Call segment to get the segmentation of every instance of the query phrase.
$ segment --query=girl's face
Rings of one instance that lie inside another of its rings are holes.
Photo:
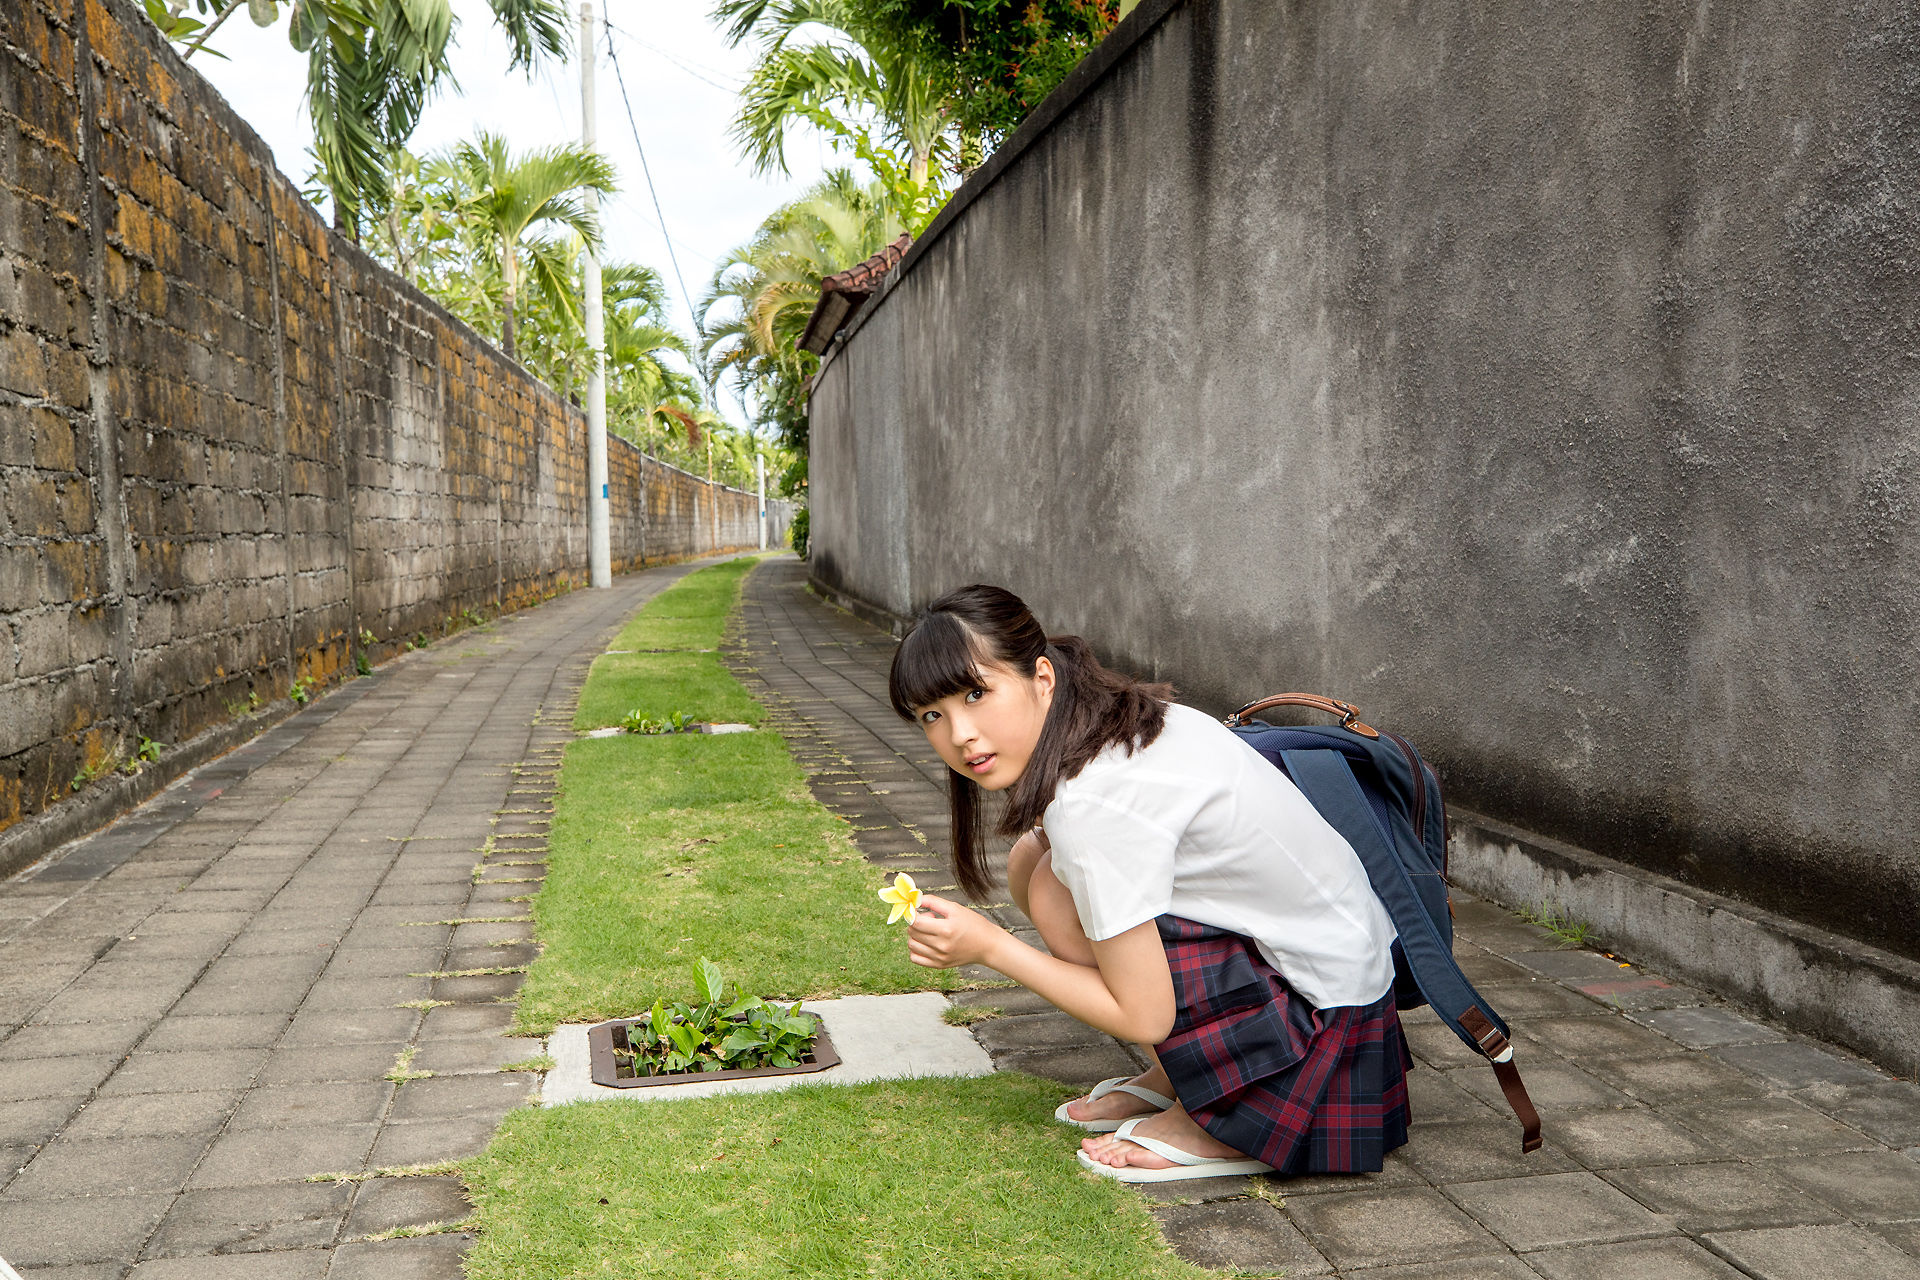
[[[1050,708],[1056,677],[1048,658],[1039,657],[1032,678],[995,663],[980,665],[980,687],[948,696],[928,706],[915,708],[916,718],[931,745],[950,768],[990,791],[1003,790],[1016,782],[1026,768]]]

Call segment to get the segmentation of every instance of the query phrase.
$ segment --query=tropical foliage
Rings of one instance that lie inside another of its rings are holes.
[[[819,299],[822,279],[865,260],[900,236],[904,223],[892,194],[880,179],[862,185],[847,169],[832,171],[803,196],[771,214],[751,241],[732,252],[715,275],[700,303],[704,329],[703,352],[712,379],[731,379],[763,433],[775,436],[800,460],[783,478],[782,491],[790,493],[805,485],[804,456],[808,442],[804,391],[819,359],[795,345]]]
[[[450,80],[448,50],[457,26],[451,0],[144,0],[149,15],[190,57],[207,47],[207,41],[234,12],[244,6],[257,26],[273,26],[286,11],[290,44],[308,57],[306,98],[314,129],[313,151],[334,211],[335,224],[358,240],[369,199],[391,186],[392,175],[429,99]],[[486,0],[496,22],[511,46],[510,68],[530,69],[541,56],[562,54],[567,46],[567,15],[559,0]]]
[[[862,12],[862,24],[888,42],[912,47],[949,70],[958,129],[977,132],[989,146],[996,144],[1045,98],[1138,0],[855,0]]]

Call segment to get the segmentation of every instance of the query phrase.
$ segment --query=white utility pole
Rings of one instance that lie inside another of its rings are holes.
[[[765,476],[765,457],[763,453],[756,453],[756,466],[758,509],[758,545],[760,550],[766,550],[768,539]]]
[[[591,585],[596,588],[611,587],[608,453],[606,431],[605,345],[601,266],[596,249],[589,245],[586,254],[584,292],[584,320],[590,367],[587,384],[589,560]],[[596,54],[596,25],[592,0],[582,0],[580,8],[581,44],[582,145],[590,151],[595,147],[596,115],[594,77]],[[591,186],[583,190],[587,212],[598,223],[598,194]]]

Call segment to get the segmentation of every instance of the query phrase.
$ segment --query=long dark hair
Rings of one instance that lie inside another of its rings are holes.
[[[981,666],[998,665],[1031,679],[1044,655],[1057,675],[1051,705],[1027,767],[1008,791],[996,834],[1014,838],[1037,825],[1061,781],[1073,778],[1106,746],[1116,744],[1129,753],[1153,742],[1164,728],[1165,706],[1174,697],[1171,685],[1144,682],[1103,667],[1081,637],[1048,635],[1018,596],[1000,587],[976,583],[944,594],[923,609],[893,657],[889,681],[890,703],[901,717],[913,722],[916,711],[949,696],[982,687]],[[962,890],[978,901],[992,891],[987,871],[978,783],[949,770],[953,868]]]

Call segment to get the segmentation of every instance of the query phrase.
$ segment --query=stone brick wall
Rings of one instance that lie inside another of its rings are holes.
[[[587,577],[585,418],[464,325],[333,233],[273,166],[269,150],[126,0],[6,0],[0,19],[0,830],[70,794],[75,775],[108,767],[147,738],[178,745],[308,681],[321,685],[352,671],[357,649],[377,662],[416,636],[582,585]],[[616,439],[610,441],[613,557],[620,570],[757,543],[755,498],[665,466]],[[770,502],[774,543],[785,533],[786,507]]]

